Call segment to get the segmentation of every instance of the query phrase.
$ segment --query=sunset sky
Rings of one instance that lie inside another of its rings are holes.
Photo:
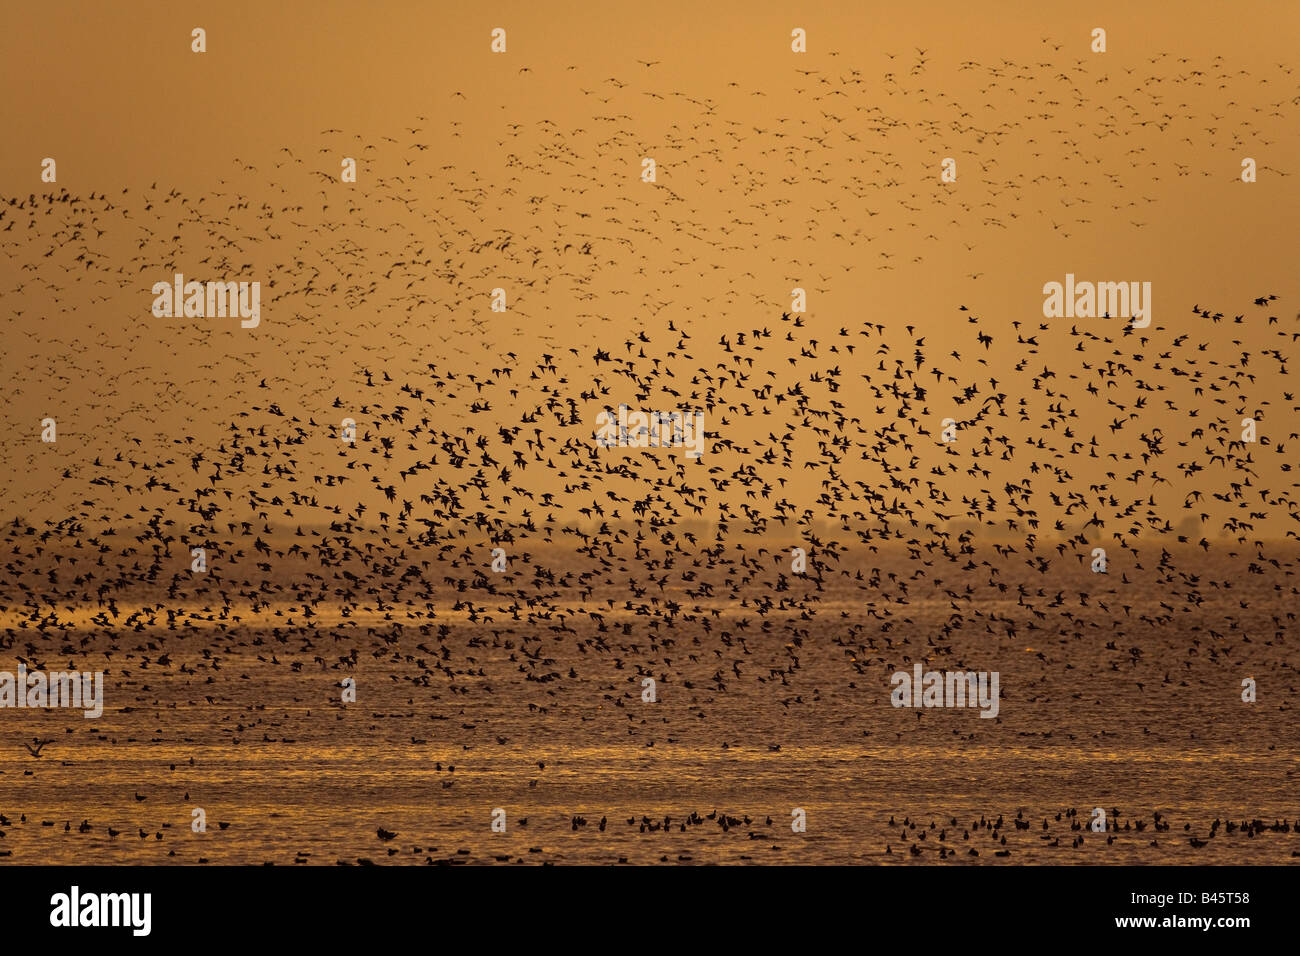
[[[472,375],[559,352],[574,383],[592,372],[592,351],[649,332],[659,355],[674,344],[667,323],[693,334],[696,355],[668,366],[687,372],[718,358],[717,332],[770,325],[789,309],[791,288],[807,288],[810,337],[879,322],[898,357],[924,335],[927,361],[985,382],[1024,360],[1070,374],[1077,339],[1065,319],[1040,332],[1043,283],[1065,278],[1152,282],[1154,324],[1144,363],[1184,332],[1210,356],[1276,346],[1299,319],[1291,243],[1297,199],[1296,79],[1288,62],[1300,11],[1282,4],[1182,4],[1175,18],[1149,5],[1121,3],[1028,12],[1018,4],[815,9],[771,3],[658,4],[651,7],[506,4],[466,13],[429,3],[390,4],[382,17],[361,4],[61,4],[12,10],[0,49],[5,145],[0,151],[0,196],[100,194],[117,206],[87,238],[46,214],[1,237],[8,401],[1,416],[13,465],[0,479],[4,513],[55,516],[86,496],[84,464],[129,442],[143,454],[161,454],[180,437],[211,443],[238,412],[268,400],[334,427],[333,399],[363,403],[362,368],[417,376],[427,364]],[[149,287],[179,271],[191,279],[260,280],[264,290],[262,327],[151,317]],[[1145,411],[1141,424],[1178,438],[1194,428],[1170,359],[1140,372],[1170,388],[1180,411]],[[1290,433],[1281,377],[1258,360],[1251,402],[1273,402],[1263,434]],[[307,277],[334,274],[346,242],[357,252],[353,282],[376,287],[363,301]],[[584,275],[572,257],[584,241],[597,244],[601,270]],[[45,415],[60,421],[57,456],[35,443]],[[731,416],[727,437],[760,435],[762,423]],[[861,352],[831,360],[859,375],[875,368]],[[359,158],[360,182],[338,182],[341,157]],[[511,310],[490,314],[489,290],[507,287]],[[1260,454],[1262,473],[1279,481],[1283,456]],[[642,156],[657,160],[658,185],[638,181]],[[508,53],[491,54],[489,31],[507,28]],[[1118,432],[1108,450],[1140,451],[1135,435]],[[808,30],[808,54],[790,52],[792,27]],[[40,182],[41,159],[57,159],[57,186]],[[1240,182],[1242,157],[1259,162],[1259,182]],[[943,157],[957,160],[958,182],[938,182]],[[1190,313],[1193,304],[1227,314],[1218,326]],[[1089,52],[1095,26],[1107,29],[1107,53]],[[190,52],[193,27],[207,30],[207,53]],[[414,311],[398,304],[414,286],[425,298]],[[1086,418],[1091,430],[1109,422],[1104,404]],[[1233,408],[1207,406],[1202,415],[1232,421]],[[1249,303],[1268,292],[1281,298],[1262,312]],[[864,394],[855,411],[868,422],[876,408]],[[1019,422],[1010,438],[1033,437],[1033,422]],[[493,414],[514,422],[517,411],[496,401]],[[1170,501],[1189,491],[1171,472]],[[419,247],[433,264],[412,267]],[[1038,332],[1034,350],[1015,339]]]

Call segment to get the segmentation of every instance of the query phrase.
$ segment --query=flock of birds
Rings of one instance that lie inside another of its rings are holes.
[[[108,706],[99,722],[43,713],[40,733],[1,766],[5,778],[112,764],[115,745],[141,762],[111,777],[143,812],[142,773],[168,779],[167,813],[127,826],[30,811],[0,821],[12,848],[27,824],[87,837],[109,859],[119,836],[206,861],[213,850],[189,847],[190,769],[230,752],[260,768],[326,751],[336,732],[363,749],[486,762],[563,742],[760,752],[768,761],[825,742],[876,747],[1232,746],[1239,733],[1270,741],[1293,707],[1296,547],[1300,510],[1290,456],[1299,409],[1287,373],[1300,327],[1283,295],[1261,288],[1237,303],[1176,309],[1167,294],[1154,323],[987,318],[973,297],[894,320],[791,312],[784,275],[801,276],[814,300],[834,284],[812,246],[840,244],[860,270],[888,271],[950,229],[992,241],[1015,220],[1069,218],[1071,233],[1122,220],[1143,228],[1160,205],[1104,163],[1112,138],[1154,185],[1167,166],[1140,143],[1193,134],[1177,100],[1195,90],[1264,90],[1258,106],[1212,117],[1192,145],[1207,150],[1259,142],[1300,103],[1287,67],[1261,77],[1163,54],[1124,91],[1099,96],[1081,68],[1041,62],[963,63],[984,98],[1009,90],[1021,114],[924,88],[924,50],[879,79],[847,66],[797,72],[807,114],[742,122],[715,99],[653,89],[653,69],[579,86],[591,122],[571,130],[544,119],[504,125],[495,162],[466,169],[426,157],[431,119],[370,143],[326,129],[314,157],[286,145],[274,162],[237,163],[243,190],[55,191],[0,203],[7,325],[30,336],[33,360],[11,380],[10,412],[60,397],[7,434],[11,515],[3,530],[2,645],[29,669],[104,669]],[[880,857],[927,860],[1012,855],[1019,830],[1050,846],[1265,838],[1297,832],[1288,817],[1266,824],[1242,807],[1233,821],[1170,829],[1161,812],[1093,835],[1074,809],[1041,819],[889,821]],[[195,278],[264,278],[262,339],[207,318],[165,333],[196,353],[146,364],[156,324],[74,319],[78,311],[147,313],[143,290],[177,271]],[[934,668],[1002,670],[1005,703],[996,722],[889,706],[889,675],[921,661]],[[786,807],[778,811],[566,814],[569,831],[720,832],[792,845]],[[618,407],[705,412],[708,450],[698,463],[675,449],[600,449],[592,437],[597,412]],[[924,155],[965,142],[983,156],[982,187],[951,192],[925,185],[897,139]],[[658,150],[662,182],[631,189],[644,96],[672,107]],[[999,169],[1001,153],[1086,110],[1096,128],[1033,150],[1043,181]],[[376,810],[357,823],[391,858],[462,863],[472,852],[434,853]],[[41,444],[34,423],[47,413],[61,421],[57,443]],[[362,181],[339,183],[337,157],[356,154]],[[1255,709],[1236,701],[1243,676],[1265,688]],[[487,309],[495,285],[507,288],[508,312]],[[729,222],[699,202],[721,190]],[[1107,573],[1093,573],[1096,547],[1108,550]]]
[[[1088,813],[1071,808],[1035,823],[1019,812],[1010,820],[981,818],[965,823],[952,816],[947,822],[889,818],[887,826],[897,837],[885,845],[880,862],[972,862],[984,857],[1011,859],[1019,852],[1066,847],[1075,850],[1118,844],[1151,849],[1176,842],[1198,849],[1206,847],[1219,832],[1252,840],[1265,834],[1296,833],[1300,821],[1248,819],[1237,822],[1216,818],[1203,831],[1206,839],[1197,838],[1190,822],[1177,827],[1158,810],[1149,819],[1122,820],[1114,809],[1114,821],[1098,832],[1087,825]],[[622,821],[590,820],[579,814],[572,815],[567,826],[573,835],[589,830],[602,834],[623,827],[625,834],[656,835],[648,861],[687,863],[700,861],[695,854],[667,839],[680,834],[694,834],[698,828],[716,840],[735,840],[734,862],[764,862],[762,851],[790,850],[794,842],[773,817],[732,816],[716,809],[704,815],[692,811],[681,817],[631,816]],[[525,863],[536,857],[549,864],[546,847],[530,846],[521,853],[487,852],[471,848],[447,849],[422,843],[395,843],[402,834],[381,827],[375,829],[376,851],[369,856],[332,859],[334,866],[376,865],[376,859],[449,866],[480,862]],[[0,835],[21,834],[32,823],[24,813],[17,822],[0,813]],[[162,845],[171,823],[154,833],[136,826],[138,840]],[[54,833],[72,834],[73,823],[41,820],[38,825]],[[292,855],[294,865],[319,863],[312,851],[301,850]],[[78,834],[94,834],[97,828],[86,819],[74,828]],[[102,828],[110,843],[125,833],[110,826]],[[634,861],[621,854],[611,861],[624,865]],[[13,850],[0,849],[0,858],[12,856]],[[168,849],[168,858],[177,856],[175,849]],[[201,855],[194,863],[211,862]],[[1099,854],[1087,861],[1098,862]],[[666,844],[672,852],[661,852]]]

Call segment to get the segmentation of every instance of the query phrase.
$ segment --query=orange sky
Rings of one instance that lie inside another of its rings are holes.
[[[672,346],[666,322],[691,331],[705,352],[722,329],[777,322],[795,284],[810,289],[809,335],[879,321],[899,356],[911,353],[911,324],[942,360],[951,340],[968,375],[976,346],[962,304],[997,341],[987,376],[1026,357],[1011,322],[1041,323],[1042,283],[1065,277],[1152,281],[1158,347],[1184,332],[1210,344],[1205,356],[1276,346],[1300,316],[1292,247],[1297,203],[1294,44],[1300,9],[1287,3],[1093,4],[1081,10],[944,3],[878,9],[856,4],[497,5],[464,13],[439,4],[55,4],[9,10],[0,48],[1,197],[41,194],[40,159],[57,158],[59,191],[106,194],[132,218],[105,217],[91,243],[43,216],[0,239],[7,403],[1,417],[11,464],[0,480],[0,514],[59,514],[87,495],[88,463],[132,440],[159,455],[179,436],[211,442],[238,411],[268,400],[332,423],[331,399],[364,403],[358,370],[383,366],[412,376],[428,362],[468,373],[499,367],[503,353],[531,356],[654,332],[659,350]],[[229,275],[302,290],[310,262],[328,276],[345,242],[354,242],[379,290],[363,304],[318,289],[268,306],[255,334],[212,323],[152,319],[148,287],[176,271],[209,279],[203,258],[229,255]],[[383,276],[426,245],[476,277],[466,287],[410,273],[430,301],[414,311],[393,306],[412,286]],[[1194,303],[1235,315],[1260,293],[1278,293],[1280,325],[1210,326],[1189,313]],[[594,239],[606,257],[599,275],[581,276],[550,242]],[[1030,358],[1068,375],[1076,342],[1055,328]],[[481,245],[508,235],[544,249],[543,265],[528,268]],[[635,179],[643,155],[660,163],[660,185],[686,201],[674,207]],[[482,298],[497,283],[511,288],[511,312],[484,325]],[[1256,357],[1257,396],[1279,403],[1286,383]],[[33,445],[44,415],[60,419],[59,458]],[[361,154],[362,181],[345,193],[337,182],[339,156]],[[185,222],[169,191],[222,213]],[[1153,423],[1170,436],[1188,428],[1184,405]],[[1244,187],[1237,175],[1244,154],[1261,163],[1260,182]],[[951,154],[960,164],[957,184],[938,183],[938,161]],[[508,54],[490,54],[488,31],[508,29]],[[375,229],[396,207],[403,243]],[[789,52],[791,27],[808,29],[809,53]],[[1107,28],[1109,52],[1089,53],[1089,31]],[[207,29],[208,53],[190,53],[192,27]],[[777,152],[802,137],[804,166]],[[457,190],[483,190],[471,217]],[[734,421],[738,438],[766,423]],[[572,356],[574,382],[593,370]],[[1135,125],[1169,115],[1166,130]]]

